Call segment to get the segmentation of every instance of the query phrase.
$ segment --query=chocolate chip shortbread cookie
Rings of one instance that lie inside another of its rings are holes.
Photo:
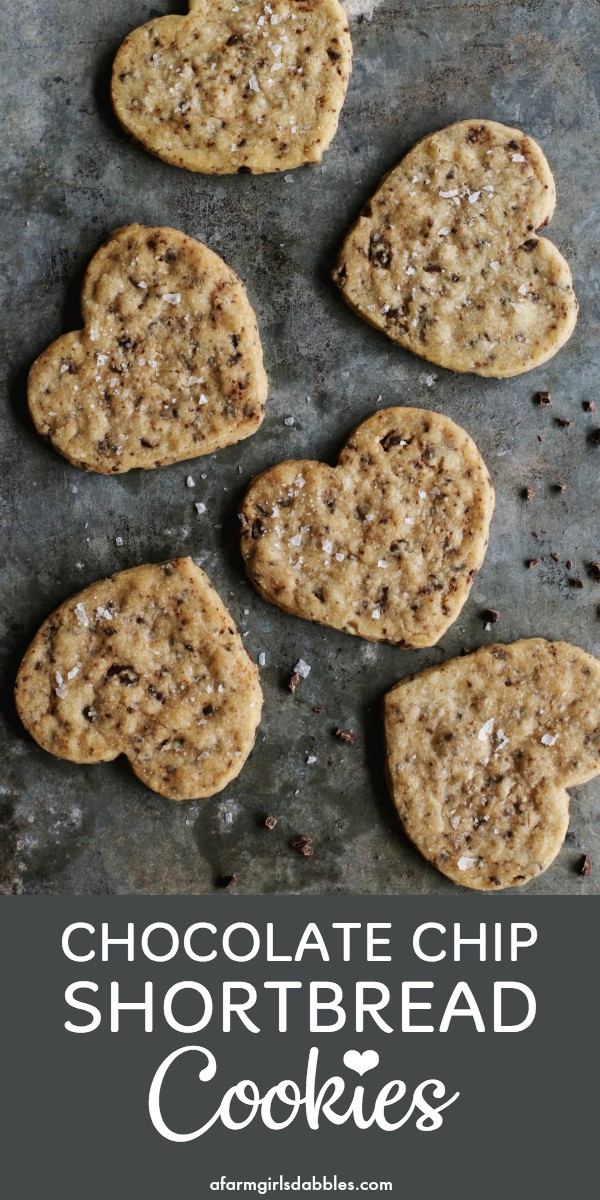
[[[258,672],[245,649],[233,621],[205,574],[188,558],[137,567],[91,585],[58,608],[41,627],[20,665],[15,692],[18,711],[27,729],[46,751],[75,763],[107,762],[125,754],[135,775],[152,790],[177,801],[208,797],[224,788],[240,772],[252,748],[260,718],[262,698]]]
[[[91,260],[82,289],[83,330],[63,335],[43,352],[31,368],[28,386],[29,407],[37,430],[74,465],[94,472],[119,474],[134,468],[148,469],[207,454],[254,434],[264,418],[267,384],[256,320],[241,280],[215,253],[194,239],[171,229],[132,225],[117,231]]]
[[[569,820],[569,788],[587,781],[600,772],[600,662],[574,645],[530,639],[507,645],[493,645],[400,682],[385,698],[384,711],[388,777],[392,796],[407,835],[430,862],[453,881],[474,889],[490,890],[523,885],[547,869],[562,847]]]
[[[157,18],[129,34],[118,53],[113,68],[112,97],[115,113],[127,131],[150,151],[167,162],[200,173],[261,173],[287,170],[306,163],[319,162],[335,134],[351,71],[352,50],[346,15],[338,0],[273,0],[269,3],[241,0],[235,6],[227,0],[190,0],[189,15]]]
[[[258,593],[287,612],[375,641],[386,641],[414,648],[434,645],[459,614],[485,554],[494,503],[494,489],[484,462],[469,435],[445,416],[417,408],[392,408],[378,411],[352,433],[335,468],[313,461],[284,462],[254,479],[241,509],[241,548],[248,574]]]
[[[348,305],[369,323],[412,352],[442,367],[494,377],[513,376],[532,369],[553,356],[570,337],[576,322],[578,309],[568,265],[553,243],[536,235],[550,220],[555,206],[555,186],[549,166],[539,146],[525,134],[492,121],[462,121],[420,140],[382,182],[342,246],[333,277]]]

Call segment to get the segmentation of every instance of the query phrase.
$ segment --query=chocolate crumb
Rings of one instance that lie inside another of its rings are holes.
[[[354,744],[355,740],[355,735],[350,731],[349,731],[339,727],[335,729],[335,735],[338,739],[347,744]]]
[[[264,821],[264,825],[267,830],[272,831],[276,827],[277,823],[277,818],[272,815],[268,815]]]
[[[555,417],[554,419],[556,424],[560,427],[563,428],[569,427],[573,422],[569,419],[561,417]]]
[[[216,887],[226,890],[233,886],[238,880],[238,876],[234,874],[229,875],[223,874],[218,877],[216,881]]]
[[[538,565],[542,560],[539,558],[528,559],[526,565],[531,569]]]
[[[560,493],[564,493],[566,489],[566,483],[559,482],[553,485],[555,491]]]
[[[592,413],[595,412],[595,402],[592,400],[583,401],[582,406],[584,411]]]
[[[570,586],[575,588],[582,589],[584,586],[583,579],[576,577],[574,577],[569,580]]]
[[[542,406],[550,406],[552,402],[548,391],[542,390],[537,392],[537,403]]]
[[[488,608],[481,613],[482,618],[485,623],[495,623],[499,621],[500,617],[500,611],[490,608]]]
[[[580,861],[578,868],[578,872],[581,876],[588,877],[592,874],[593,866],[592,861],[589,855],[586,853]]]
[[[531,487],[527,487],[524,491],[524,497],[529,500],[533,499],[535,495],[535,490]]]
[[[588,564],[588,570],[590,577],[599,582],[600,582],[600,562],[592,562]]]
[[[565,565],[568,570],[570,570],[573,568],[573,564],[572,560],[568,559],[567,561],[566,559]]]
[[[537,440],[540,442],[544,441],[543,440],[543,436],[538,434],[537,436]]]
[[[596,445],[600,445],[600,427],[591,431],[589,435],[589,440],[591,444]]]
[[[555,561],[553,562],[558,562],[560,561],[559,556],[556,552],[551,552],[551,558]]]
[[[288,686],[290,691],[295,694],[297,688],[300,681],[300,676],[297,672],[293,672],[290,678]]]
[[[314,851],[314,842],[311,837],[304,835],[300,835],[292,840],[290,844],[291,848],[295,850],[304,857],[309,857],[313,855]]]
[[[324,711],[322,707],[318,706],[314,707],[313,708],[313,712],[318,715],[321,715]]]

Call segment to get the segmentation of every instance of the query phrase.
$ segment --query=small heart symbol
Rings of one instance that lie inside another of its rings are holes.
[[[343,1060],[344,1064],[347,1068],[356,1072],[362,1077],[366,1072],[375,1068],[379,1062],[379,1054],[373,1050],[367,1050],[361,1053],[355,1050],[350,1050],[345,1053]]]

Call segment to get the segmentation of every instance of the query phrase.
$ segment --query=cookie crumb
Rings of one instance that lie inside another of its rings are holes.
[[[580,861],[578,867],[578,873],[584,877],[588,877],[592,874],[593,868],[593,864],[589,855],[585,854]]]
[[[600,583],[600,562],[591,562],[588,566],[588,572],[591,578]]]
[[[301,835],[291,840],[290,844],[291,848],[297,851],[301,855],[305,857],[309,857],[313,855],[314,851],[314,840],[310,837],[305,835]]]
[[[582,579],[578,577],[573,577],[569,580],[570,586],[576,588],[583,589],[584,583]]]
[[[292,694],[295,694],[297,688],[300,681],[300,676],[298,672],[294,671],[291,676],[289,680],[288,687]]]
[[[264,822],[264,826],[267,830],[272,831],[276,827],[277,823],[277,819],[274,815],[270,815],[265,818]]]
[[[313,708],[313,712],[318,715],[321,715],[324,711],[322,707],[318,706],[314,707]]]
[[[558,482],[553,485],[554,490],[559,493],[563,494],[566,490],[566,483]]]
[[[550,406],[552,403],[551,398],[548,391],[544,390],[537,391],[537,403],[541,406]]]
[[[566,568],[570,571],[573,567],[573,563],[571,559],[567,559],[565,563]]]
[[[561,417],[555,417],[554,419],[557,426],[564,428],[569,427],[573,422],[569,419]]]
[[[590,433],[589,438],[590,443],[594,445],[600,445],[600,427],[595,429]]]
[[[529,569],[536,567],[543,559],[537,558],[528,559],[526,564]]]
[[[355,735],[351,731],[343,729],[339,727],[335,729],[335,736],[341,741],[347,744],[354,744],[355,740]]]
[[[528,500],[532,500],[535,496],[535,490],[531,487],[527,487],[524,491],[524,497]]]
[[[596,407],[594,400],[587,400],[582,402],[583,411],[591,413],[595,412]]]

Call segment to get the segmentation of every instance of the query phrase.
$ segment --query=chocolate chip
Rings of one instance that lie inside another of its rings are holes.
[[[369,259],[374,265],[383,269],[389,269],[391,263],[392,253],[390,242],[377,233],[372,233],[370,239],[368,255]]]
[[[116,676],[121,684],[128,687],[135,686],[139,681],[139,675],[130,665],[125,665],[113,664],[106,673],[105,680],[110,678]]]
[[[347,744],[354,744],[355,739],[355,735],[350,731],[349,731],[339,727],[335,729],[335,736],[341,741]]]
[[[589,855],[585,854],[578,864],[578,873],[584,877],[588,877],[592,874],[593,866],[592,861]]]
[[[548,391],[538,391],[537,396],[537,403],[542,406],[549,406],[552,402]]]
[[[313,855],[314,851],[314,842],[311,837],[304,835],[300,835],[292,840],[290,844],[292,849],[296,850],[301,855],[305,857],[309,857]]]
[[[393,447],[401,444],[405,440],[400,433],[391,431],[386,434],[380,441],[381,446],[386,453]]]
[[[264,822],[264,826],[267,830],[272,831],[276,827],[277,823],[277,817],[270,815],[265,818]]]
[[[252,539],[257,540],[265,536],[267,530],[260,518],[256,518],[253,523],[251,533]]]
[[[215,882],[216,887],[222,889],[228,889],[237,883],[239,877],[235,874],[228,875],[224,874],[219,876]]]
[[[527,240],[521,244],[521,249],[527,252],[530,252],[534,250],[538,244],[538,239],[536,238],[527,239]]]
[[[499,621],[500,617],[500,612],[494,609],[488,608],[481,613],[482,618],[486,624],[489,623],[495,623]]]

